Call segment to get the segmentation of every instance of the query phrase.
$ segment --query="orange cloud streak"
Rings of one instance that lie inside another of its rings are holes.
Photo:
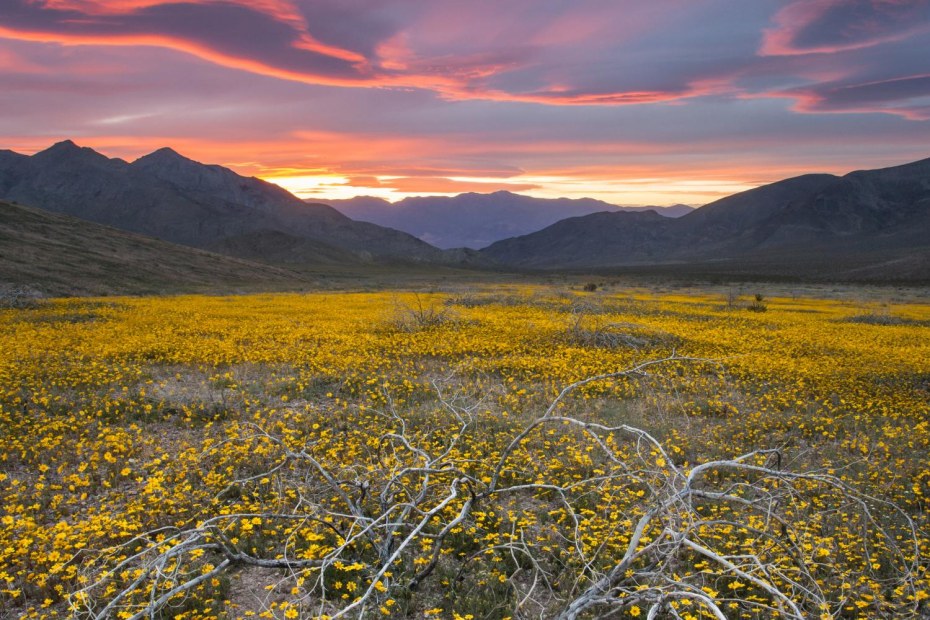
[[[55,33],[40,31],[28,31],[14,30],[0,25],[0,37],[26,41],[67,45],[126,46],[149,46],[165,48],[186,53],[221,66],[276,78],[313,84],[344,87],[365,86],[365,81],[349,78],[342,78],[320,74],[308,74],[283,69],[251,59],[222,53],[209,47],[184,39],[157,34],[106,35],[108,36]]]
[[[504,190],[516,192],[541,188],[538,184],[526,183],[508,183],[504,182],[498,183],[482,181],[467,181],[438,177],[416,177],[412,178],[396,178],[381,180],[381,187],[388,187],[399,193],[450,193],[479,192],[484,193]]]
[[[290,25],[299,33],[300,38],[296,45],[301,49],[353,63],[364,64],[368,61],[364,56],[355,52],[320,42],[308,32],[306,21],[298,9],[288,0],[223,0],[223,4],[236,5],[263,14]],[[159,6],[165,4],[165,0],[41,0],[43,7],[51,10],[76,11],[86,15],[97,16],[127,15],[140,10]],[[190,4],[211,4],[210,0],[184,0]]]
[[[222,52],[205,44],[165,34],[86,34],[45,30],[18,30],[0,24],[0,37],[31,42],[54,43],[69,46],[81,45],[98,46],[154,46],[185,53],[217,65],[278,79],[323,86],[379,88],[414,88],[436,92],[441,98],[452,101],[479,100],[565,106],[602,106],[635,105],[669,102],[723,92],[722,82],[707,83],[696,81],[679,91],[634,90],[599,93],[587,93],[560,87],[525,93],[486,88],[475,82],[509,68],[509,64],[490,61],[486,64],[473,64],[457,72],[418,72],[416,66],[408,67],[409,58],[396,47],[389,44],[378,49],[386,55],[379,62],[381,70],[376,70],[363,55],[319,42],[303,31],[294,47],[352,63],[353,71],[343,77],[319,72],[290,70],[251,58]],[[157,5],[159,0],[135,0],[139,7]],[[59,0],[63,6],[75,6],[80,0]],[[252,7],[243,0],[242,6]]]

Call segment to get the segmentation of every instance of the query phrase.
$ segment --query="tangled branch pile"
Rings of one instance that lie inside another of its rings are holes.
[[[447,395],[436,385],[447,424],[399,411],[390,402],[382,411],[357,410],[357,419],[305,425],[245,425],[228,441],[247,444],[253,457],[215,497],[213,513],[187,529],[156,529],[84,562],[86,586],[69,597],[75,618],[152,618],[181,613],[193,595],[224,587],[226,576],[242,570],[261,571],[279,597],[265,599],[257,613],[287,618],[443,615],[450,617],[602,617],[606,615],[693,618],[769,617],[806,618],[854,617],[860,615],[919,616],[923,604],[917,585],[922,578],[917,534],[909,517],[893,505],[862,494],[829,472],[789,472],[779,451],[763,450],[689,466],[646,431],[628,425],[608,426],[565,411],[571,392],[590,383],[636,379],[661,362],[685,360],[674,356],[567,385],[538,418],[517,427],[481,415],[479,406]],[[222,443],[202,455],[207,472],[229,472]]]

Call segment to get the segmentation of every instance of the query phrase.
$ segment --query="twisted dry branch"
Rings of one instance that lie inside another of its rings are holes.
[[[155,616],[218,575],[242,566],[286,573],[300,587],[291,604],[314,616],[358,617],[392,597],[423,591],[423,586],[444,563],[456,568],[451,584],[482,573],[488,556],[504,557],[513,566],[505,581],[512,594],[509,616],[572,619],[645,606],[648,618],[679,616],[677,608],[684,603],[722,620],[726,604],[798,620],[839,611],[848,600],[826,591],[821,584],[830,567],[808,554],[802,546],[809,525],[797,515],[811,496],[838,502],[809,516],[814,520],[827,518],[831,510],[854,512],[863,530],[861,553],[867,562],[860,572],[903,594],[895,613],[919,614],[915,586],[921,570],[918,530],[909,516],[895,504],[861,493],[836,476],[783,470],[779,451],[763,450],[692,466],[677,464],[659,440],[645,430],[627,425],[610,426],[557,413],[572,392],[591,383],[644,376],[655,366],[672,362],[708,362],[674,355],[576,382],[562,389],[541,415],[517,431],[491,463],[476,461],[458,450],[478,428],[474,407],[462,407],[435,388],[453,424],[441,442],[416,432],[388,398],[388,409],[380,413],[390,428],[378,437],[375,467],[326,461],[313,443],[297,446],[254,424],[251,437],[275,447],[279,453],[264,472],[235,480],[219,495],[274,475],[299,499],[287,510],[218,514],[185,529],[171,529],[136,537],[100,557],[101,570],[70,598],[74,617],[100,620],[122,614],[135,620]],[[573,480],[530,480],[517,464],[545,428],[561,428],[598,454],[598,472]],[[506,513],[515,505],[565,516],[565,525],[550,526],[568,554],[555,560],[541,543],[539,527],[510,520],[509,541],[488,543],[465,554],[455,539],[466,527],[475,527],[477,509]],[[591,497],[613,502],[622,490],[636,489],[643,498],[595,544],[586,543]],[[288,526],[290,533],[263,556],[232,534],[240,523],[255,520]],[[348,566],[362,566],[361,592],[347,600],[330,593],[328,578]],[[302,557],[298,551],[301,528],[311,528],[327,541],[315,557]],[[728,545],[713,533],[729,528],[755,544]],[[881,574],[868,574],[880,555],[886,565]],[[723,598],[711,584],[734,590]],[[614,538],[626,541],[624,548],[607,542]]]

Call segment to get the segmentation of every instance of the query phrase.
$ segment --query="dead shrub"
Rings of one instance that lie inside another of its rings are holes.
[[[43,295],[39,290],[29,286],[5,285],[0,285],[0,309],[24,309],[33,308],[38,306]]]
[[[387,321],[390,327],[396,330],[409,333],[432,330],[457,322],[456,314],[448,307],[435,303],[424,302],[420,295],[414,295],[414,304],[396,301],[394,307],[392,315]]]
[[[679,344],[679,339],[671,334],[650,328],[641,324],[625,322],[604,322],[597,313],[589,312],[584,305],[573,310],[569,324],[563,335],[567,342],[577,346],[610,349],[624,347],[638,350],[660,347],[669,347],[673,348]]]

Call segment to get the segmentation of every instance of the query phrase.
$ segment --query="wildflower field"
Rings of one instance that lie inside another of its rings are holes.
[[[930,303],[879,304],[803,297],[728,300],[718,295],[511,285],[446,292],[366,292],[50,300],[29,308],[0,310],[0,618],[425,618],[471,619],[575,617],[798,618],[927,617],[930,610]]]

